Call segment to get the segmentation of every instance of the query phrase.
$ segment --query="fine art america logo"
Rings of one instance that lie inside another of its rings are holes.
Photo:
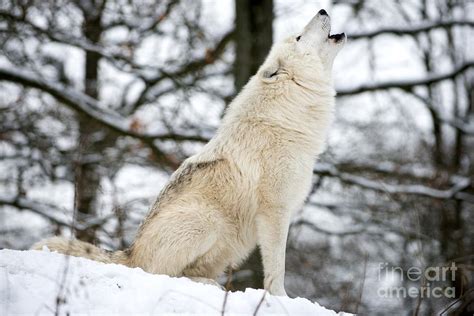
[[[455,288],[451,286],[446,285],[455,280],[455,275],[458,268],[454,262],[449,266],[427,267],[425,270],[418,267],[411,267],[405,270],[400,267],[392,267],[385,262],[379,264],[378,281],[391,280],[398,285],[378,288],[378,296],[386,298],[405,298],[409,297],[414,298],[420,297],[425,298],[439,298],[443,297],[450,298],[455,298]],[[400,285],[405,281],[417,282],[418,285],[405,287]]]

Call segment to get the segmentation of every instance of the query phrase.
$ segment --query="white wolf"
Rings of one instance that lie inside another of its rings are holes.
[[[286,295],[284,284],[286,241],[292,213],[301,207],[310,189],[313,166],[318,155],[322,152],[328,127],[332,119],[335,92],[332,86],[331,73],[334,58],[345,42],[345,34],[330,35],[330,19],[325,10],[321,10],[300,33],[274,45],[265,62],[231,104],[215,136],[201,151],[183,162],[160,194],[140,228],[132,246],[125,251],[107,252],[84,242],[56,237],[37,243],[33,248],[41,249],[45,246],[52,250],[108,263],[113,262],[141,268],[151,273],[189,277],[202,282],[211,282],[229,266],[238,266],[258,244],[261,250],[264,269],[264,287],[273,295]]]

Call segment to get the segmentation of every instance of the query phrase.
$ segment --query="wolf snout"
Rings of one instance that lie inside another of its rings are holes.
[[[330,29],[330,17],[327,12],[326,10],[322,9],[321,10],[320,9],[314,18],[313,17],[314,24],[313,22],[314,31],[319,32],[322,30],[324,35],[329,35]]]
[[[312,19],[305,27],[301,35],[304,41],[308,43],[321,43],[327,40],[330,34],[331,26],[331,19],[326,10],[321,9]]]

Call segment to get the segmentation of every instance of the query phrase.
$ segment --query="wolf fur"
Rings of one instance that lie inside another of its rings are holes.
[[[332,118],[335,92],[332,86],[331,73],[333,60],[345,41],[345,34],[329,36],[330,26],[329,16],[322,9],[300,33],[274,45],[265,62],[230,105],[217,133],[201,151],[183,162],[160,194],[140,228],[132,246],[125,251],[107,252],[87,243],[55,237],[37,243],[32,249],[41,249],[45,246],[52,250],[108,263],[114,262],[133,267],[139,267],[151,273],[190,277],[199,281],[214,280],[229,266],[235,267],[242,263],[258,244],[261,250],[264,269],[264,286],[271,294],[284,295],[285,251],[291,215],[301,207],[310,189],[313,166],[318,155],[323,151],[326,134]]]

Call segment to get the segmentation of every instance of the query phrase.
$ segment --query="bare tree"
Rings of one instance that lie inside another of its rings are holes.
[[[33,120],[29,126],[5,127],[1,134],[6,146],[17,146],[10,155],[1,156],[3,160],[18,159],[19,149],[14,133],[19,134],[32,144],[38,128],[29,105],[39,101],[42,107],[52,108],[53,114],[46,112],[39,118],[45,122],[54,120],[61,125],[62,134],[69,134],[67,149],[60,149],[57,143],[59,135],[52,135],[44,125],[40,131],[48,137],[43,140],[42,153],[57,149],[62,157],[55,157],[55,165],[39,172],[44,182],[56,181],[58,169],[67,170],[62,180],[75,184],[75,204],[77,209],[75,222],[82,228],[77,231],[77,238],[96,243],[96,230],[103,227],[94,223],[101,213],[98,200],[104,178],[111,177],[126,161],[143,165],[150,164],[168,172],[174,170],[187,155],[179,144],[170,149],[164,142],[202,142],[207,140],[214,126],[205,127],[189,121],[189,116],[181,115],[180,110],[191,105],[189,101],[193,93],[201,93],[200,84],[215,76],[225,76],[229,72],[226,62],[221,59],[232,36],[232,30],[211,36],[203,33],[199,18],[201,4],[197,2],[181,1],[156,2],[152,1],[92,1],[2,2],[0,16],[4,22],[2,32],[2,63],[0,67],[0,79],[5,82],[20,84],[23,88],[21,96],[3,100],[2,121],[14,123]],[[44,165],[50,162],[48,157],[32,158],[34,146],[27,146],[30,156],[22,156],[25,166],[11,165],[19,171],[7,180],[18,184],[15,191],[2,198],[2,204],[21,209],[26,205],[41,204],[40,200],[18,203],[28,198],[27,179],[22,175],[37,164]],[[183,99],[158,120],[159,132],[149,132],[136,114],[152,107],[160,107],[161,100],[167,98],[170,94],[181,95]],[[186,52],[179,58],[168,54],[168,62],[154,65],[153,56],[146,55],[140,47],[151,41],[158,43],[173,35],[180,39],[174,49]],[[66,53],[84,54],[84,58],[75,69],[76,73],[66,70],[72,64]],[[222,100],[224,96],[216,89],[208,93],[209,97]],[[111,81],[108,77],[112,72],[121,78],[121,83]],[[169,119],[177,119],[176,114],[182,122],[181,126],[170,124]],[[126,36],[117,40],[111,35],[121,31]],[[64,221],[55,221],[62,225]]]

